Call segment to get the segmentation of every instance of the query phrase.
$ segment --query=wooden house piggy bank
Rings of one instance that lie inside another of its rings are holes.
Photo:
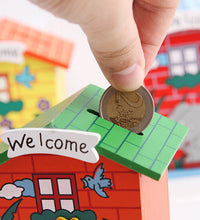
[[[72,48],[72,44],[64,40],[58,38],[11,21],[4,19],[0,21],[0,90],[0,129],[18,128],[32,120],[39,114],[40,114],[63,99],[65,80],[65,70],[68,66],[71,55]]]
[[[1,135],[3,141],[0,146],[0,215],[2,220],[14,219],[19,220],[29,219],[34,220],[119,220],[129,219],[142,220],[169,220],[168,178],[166,169],[186,134],[188,129],[184,126],[155,113],[149,126],[143,131],[143,135],[138,135],[98,116],[98,110],[99,102],[104,90],[94,85],[89,85],[88,87],[40,115],[23,128],[10,130]]]

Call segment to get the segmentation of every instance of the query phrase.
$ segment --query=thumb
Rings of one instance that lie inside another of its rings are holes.
[[[124,91],[132,91],[140,87],[143,83],[144,77],[145,61],[143,52],[138,32],[137,27],[133,18],[132,8],[130,6],[130,11],[128,15],[126,9],[124,15],[122,9],[117,13],[117,17],[114,16],[113,13],[105,19],[101,19],[101,25],[102,26],[98,27],[98,23],[94,22],[92,25],[88,24],[86,26],[82,26],[82,28],[86,34],[92,51],[101,69],[105,76],[112,86],[119,90]]]
[[[136,24],[133,17],[133,12],[132,8],[133,0],[92,0],[94,1],[86,0],[67,0],[63,1],[59,0],[29,0],[39,6],[51,12],[55,15],[63,18],[80,25],[88,37],[88,41],[96,59],[105,76],[111,84],[114,87],[119,90],[126,91],[131,91],[136,89],[142,85],[144,78],[145,60]]]

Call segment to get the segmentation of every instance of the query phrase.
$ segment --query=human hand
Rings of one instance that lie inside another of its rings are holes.
[[[59,17],[66,19],[71,22],[79,24],[87,36],[91,49],[103,73],[112,86],[121,91],[131,91],[136,89],[142,85],[145,76],[151,67],[152,64],[165,36],[173,18],[179,0],[29,0]]]

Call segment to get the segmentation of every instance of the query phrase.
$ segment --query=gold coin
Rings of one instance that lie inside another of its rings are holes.
[[[147,127],[151,120],[153,116],[154,112],[154,104],[153,99],[150,93],[142,86],[140,88],[134,91],[130,92],[121,92],[116,90],[112,87],[109,87],[104,93],[101,98],[99,106],[99,112],[101,117],[114,123],[120,126],[136,133],[140,133]]]

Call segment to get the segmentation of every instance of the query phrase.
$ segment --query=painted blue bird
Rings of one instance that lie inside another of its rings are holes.
[[[93,176],[86,175],[85,177],[80,180],[82,180],[84,184],[84,188],[88,188],[87,187],[93,190],[100,196],[104,198],[108,198],[108,196],[106,192],[105,193],[104,188],[107,188],[112,189],[112,180],[104,177],[104,171],[105,171],[103,167],[103,163],[100,163],[95,169],[93,173]]]

